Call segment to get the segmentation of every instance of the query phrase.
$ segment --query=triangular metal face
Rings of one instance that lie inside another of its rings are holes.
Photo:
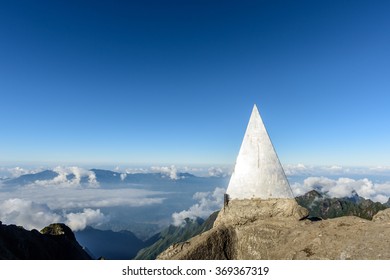
[[[292,198],[294,197],[283,169],[266,130],[257,108],[255,104],[253,109],[246,131],[236,162],[235,167],[228,186],[227,193],[230,199],[245,199],[258,198],[262,199],[275,198]]]

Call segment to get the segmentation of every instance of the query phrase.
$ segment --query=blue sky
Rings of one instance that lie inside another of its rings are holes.
[[[257,104],[282,163],[362,165],[390,165],[390,16],[390,1],[266,1],[162,0],[156,1],[0,1],[0,163],[42,162],[65,163],[198,164],[234,164],[253,105]]]

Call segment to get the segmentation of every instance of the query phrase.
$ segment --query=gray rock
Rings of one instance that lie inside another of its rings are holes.
[[[299,220],[306,212],[295,206],[293,202],[284,200],[267,200],[265,201],[242,201],[229,203],[230,209],[221,210],[221,213],[212,229],[193,238],[184,243],[175,244],[159,255],[157,259],[254,259],[265,260],[274,259],[278,260],[307,259],[366,259],[370,260],[379,259],[390,259],[390,210],[385,210],[378,213],[373,221],[351,216],[313,222],[307,219]]]
[[[297,204],[297,202],[293,199],[245,199],[243,200],[231,200],[220,212],[214,224],[215,227],[222,224],[235,225],[244,225],[258,220],[275,219],[275,218],[282,219],[300,220],[308,216],[309,213],[307,209]]]
[[[375,215],[373,217],[372,221],[377,222],[386,223],[390,223],[390,208],[380,211]]]

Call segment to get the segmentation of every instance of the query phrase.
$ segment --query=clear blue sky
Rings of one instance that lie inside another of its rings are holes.
[[[111,1],[0,1],[0,162],[103,162],[197,164],[233,164],[236,156],[254,103],[256,102],[282,163],[364,165],[390,165],[390,1],[332,1],[260,1],[199,0]]]

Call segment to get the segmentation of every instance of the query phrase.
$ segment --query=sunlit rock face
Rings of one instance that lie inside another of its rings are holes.
[[[235,167],[228,186],[227,193],[230,199],[245,199],[258,198],[262,199],[277,198],[293,198],[293,194],[290,187],[285,174],[262,120],[255,104],[253,109],[246,131],[236,162]]]

